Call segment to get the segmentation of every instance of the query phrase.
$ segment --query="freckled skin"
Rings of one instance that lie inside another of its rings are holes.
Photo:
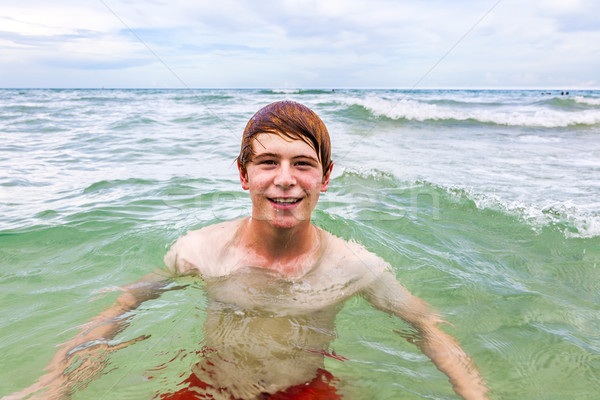
[[[240,171],[240,179],[244,190],[249,190],[253,206],[251,219],[268,223],[276,228],[285,229],[290,229],[302,224],[306,225],[310,223],[311,214],[318,201],[320,193],[327,191],[329,180],[329,171],[324,178],[322,171],[322,167],[313,148],[306,143],[299,140],[291,141],[275,134],[259,134],[253,144],[255,154],[252,160],[246,167],[246,172]],[[274,204],[272,200],[277,198],[297,199],[298,203],[290,204]]]

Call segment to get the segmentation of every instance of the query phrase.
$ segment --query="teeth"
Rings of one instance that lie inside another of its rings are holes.
[[[295,203],[300,200],[299,199],[289,198],[273,198],[272,200],[277,203],[284,204],[291,204]]]

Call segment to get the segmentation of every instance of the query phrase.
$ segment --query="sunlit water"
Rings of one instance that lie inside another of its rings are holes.
[[[388,261],[407,288],[436,307],[451,324],[442,327],[458,339],[475,361],[496,399],[593,399],[600,391],[600,130],[600,91],[544,94],[537,91],[354,91],[164,90],[4,90],[0,92],[0,388],[0,397],[33,384],[60,344],[69,339],[80,326],[112,303],[120,292],[112,290],[162,266],[162,258],[171,243],[188,230],[249,214],[250,201],[239,185],[235,164],[242,130],[250,116],[262,106],[280,99],[295,99],[314,109],[327,124],[333,141],[334,176],[314,215],[314,223],[338,236],[356,240]],[[130,346],[96,355],[102,371],[94,377],[81,370],[73,399],[147,399],[177,389],[201,356],[208,303],[201,282],[183,277],[172,284],[180,287],[144,304],[128,316],[128,327],[109,344],[146,337]],[[403,322],[373,309],[366,301],[354,297],[338,314],[331,351],[340,357],[326,357],[325,366],[339,381],[337,388],[348,399],[383,399],[456,398],[447,379],[416,347],[401,336],[410,328]]]

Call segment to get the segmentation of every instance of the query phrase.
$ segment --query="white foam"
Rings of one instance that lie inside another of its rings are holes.
[[[575,96],[574,98],[575,102],[583,104],[593,105],[596,106],[600,105],[600,98],[594,98],[579,96]]]
[[[549,202],[545,204],[534,204],[516,200],[510,201],[493,194],[482,194],[471,188],[453,187],[446,189],[448,193],[458,197],[463,195],[474,203],[477,208],[484,209],[499,210],[508,214],[517,216],[532,227],[536,231],[548,226],[558,225],[567,226],[562,231],[566,238],[591,238],[600,236],[600,215],[587,212],[571,202]]]
[[[277,94],[296,94],[300,93],[300,89],[271,89],[272,93]]]
[[[519,136],[517,140],[521,142],[528,143],[557,143],[563,141],[563,139],[558,137],[544,137],[536,135],[521,135],[523,136]]]
[[[554,110],[535,105],[527,104],[517,108],[513,106],[510,111],[506,108],[491,108],[478,106],[460,107],[444,106],[407,99],[393,100],[375,96],[368,96],[363,98],[349,97],[338,99],[344,105],[359,105],[368,110],[376,116],[383,116],[393,119],[403,119],[415,121],[440,121],[447,120],[466,121],[470,120],[501,125],[554,128],[555,127],[565,127],[578,124],[589,125],[600,124],[600,110],[587,110],[575,112],[561,111]]]

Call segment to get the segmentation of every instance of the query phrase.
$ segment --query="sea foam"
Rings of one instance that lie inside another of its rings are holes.
[[[574,98],[575,102],[588,105],[596,106],[600,106],[600,98],[596,98],[580,96],[575,96]]]
[[[375,117],[384,117],[396,120],[403,120],[423,122],[428,121],[460,121],[511,126],[560,128],[577,125],[593,125],[600,124],[600,110],[593,109],[576,112],[563,111],[531,104],[524,105],[518,108],[512,107],[508,108],[501,106],[463,103],[458,106],[439,105],[406,98],[395,99],[383,98],[379,96],[370,96],[362,98],[352,97],[347,97],[337,100],[342,104],[349,106],[360,106],[367,110]]]

